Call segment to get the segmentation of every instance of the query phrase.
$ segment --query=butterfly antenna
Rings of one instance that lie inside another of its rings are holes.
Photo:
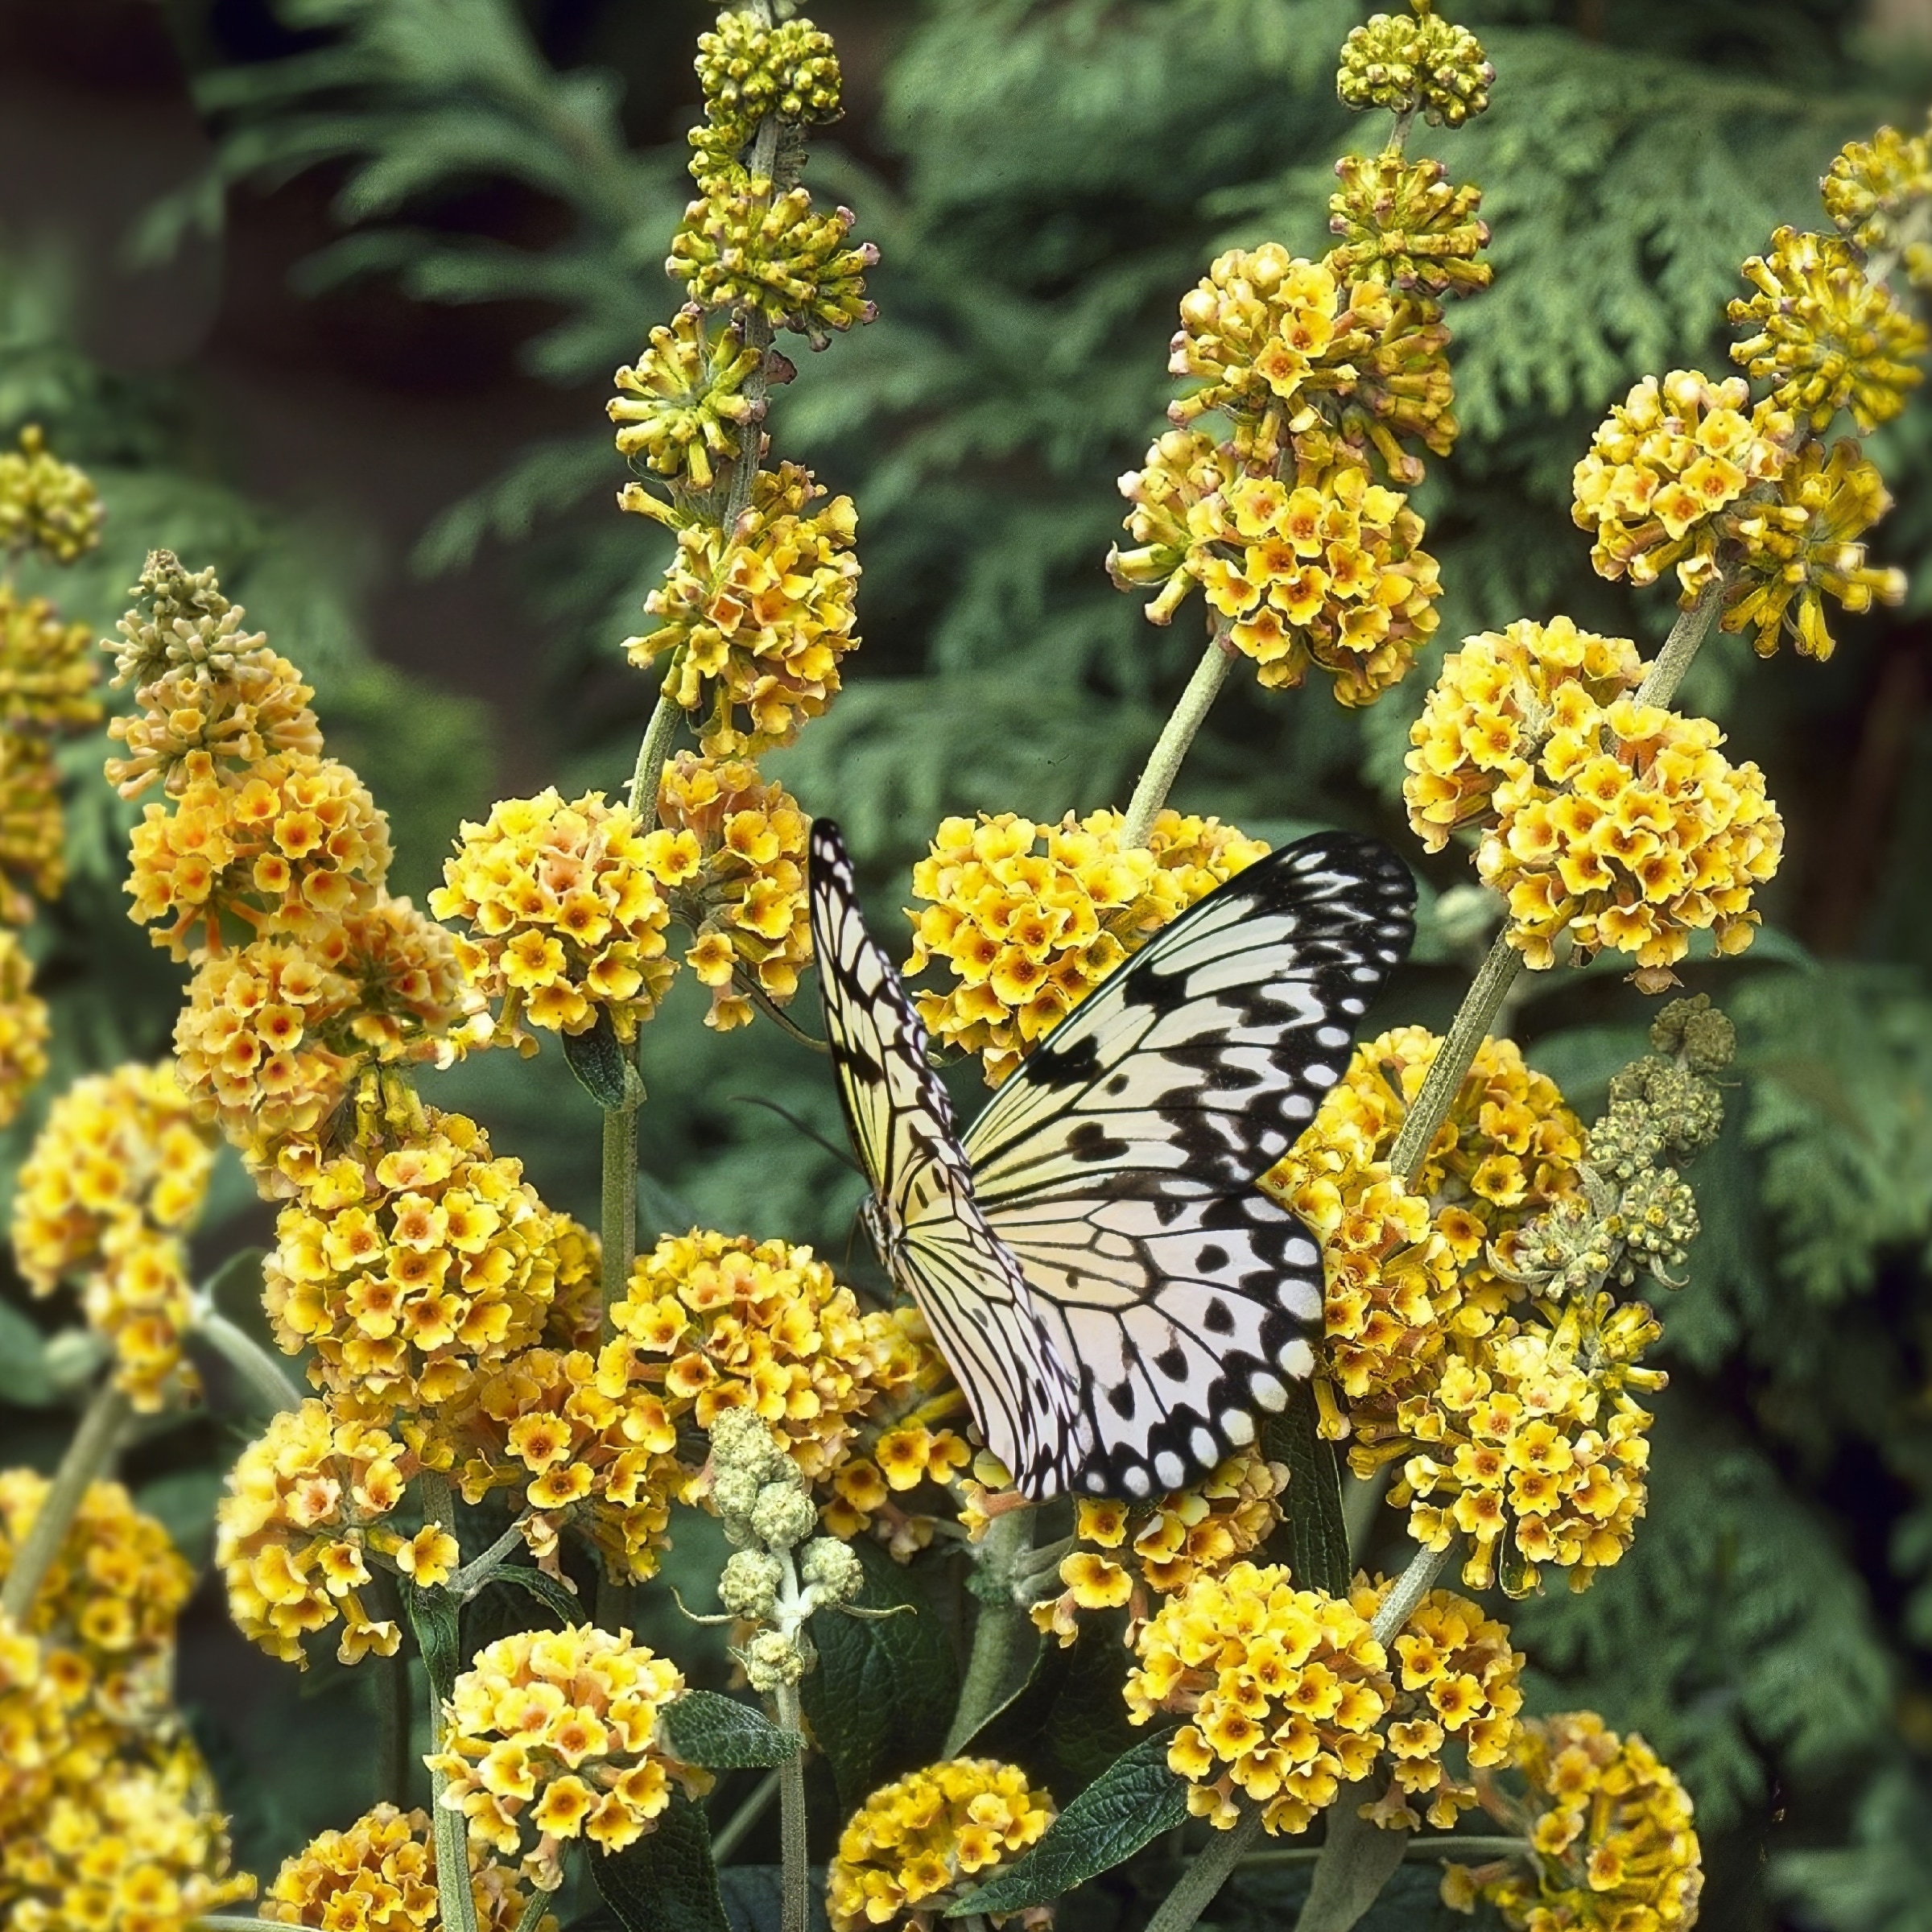
[[[814,1129],[778,1103],[761,1096],[737,1095],[729,1096],[733,1101],[763,1108],[782,1117],[797,1130],[845,1165],[862,1174],[863,1170],[848,1150],[840,1147],[825,1138]]]

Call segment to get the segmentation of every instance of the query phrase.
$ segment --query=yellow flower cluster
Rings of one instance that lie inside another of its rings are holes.
[[[1472,33],[1422,6],[1410,14],[1377,14],[1352,30],[1344,43],[1337,80],[1338,94],[1345,105],[1359,111],[1377,106],[1401,118],[1420,110],[1430,125],[1458,126],[1486,109],[1494,70]]]
[[[735,461],[741,452],[741,431],[762,418],[765,405],[743,393],[745,382],[764,364],[762,353],[746,344],[742,330],[731,323],[711,333],[704,311],[694,303],[680,308],[670,324],[654,327],[636,365],[620,367],[613,378],[619,393],[607,404],[607,413],[617,427],[616,448],[628,459],[642,458],[652,471],[700,490],[708,490],[716,480],[713,460]]]
[[[1703,1874],[1690,1800],[1675,1776],[1635,1733],[1621,1738],[1593,1713],[1579,1711],[1526,1724],[1515,1761],[1525,1790],[1519,1798],[1491,1784],[1483,1801],[1500,1823],[1528,1837],[1530,1849],[1521,1865],[1505,1859],[1482,1867],[1446,1866],[1442,1890],[1446,1904],[1470,1912],[1480,1899],[1494,1905],[1507,1925],[1525,1932],[1684,1932],[1696,1919]]]
[[[840,118],[841,75],[832,38],[803,18],[766,25],[748,10],[721,11],[716,28],[700,35],[696,68],[702,89],[708,123],[690,135],[700,158],[692,167],[700,173],[707,160],[733,161],[749,142],[759,121],[770,113],[793,123],[824,122]]]
[[[1139,1667],[1130,1674],[1124,1691],[1130,1721],[1141,1724],[1162,1712],[1183,1712],[1190,1721],[1175,1733],[1167,1754],[1169,1768],[1189,1782],[1189,1810],[1229,1830],[1243,1815],[1237,1794],[1259,1806],[1269,1834],[1298,1833],[1351,1782],[1365,1775],[1381,1752],[1381,1726],[1393,1699],[1385,1651],[1353,1603],[1294,1587],[1285,1569],[1241,1562],[1217,1577],[1204,1575],[1165,1602],[1138,1634]]]
[[[1725,631],[1754,630],[1753,648],[1761,657],[1774,654],[1781,634],[1789,635],[1800,654],[1822,661],[1831,657],[1835,643],[1825,621],[1823,598],[1827,592],[1847,612],[1865,613],[1875,601],[1894,605],[1903,601],[1908,584],[1902,569],[1867,565],[1863,534],[1892,506],[1877,469],[1849,438],[1827,448],[1818,441],[1808,442],[1781,477],[1773,501],[1752,506],[1736,519],[1739,574],[1719,621]]]
[[[63,1685],[44,1665],[41,1643],[10,1620],[0,1620],[0,1846],[30,1828],[37,1813],[44,1809],[53,1790],[56,1768],[69,1748]]]
[[[1932,196],[1932,141],[1926,134],[1907,137],[1889,126],[1880,128],[1870,142],[1851,142],[1835,159],[1819,187],[1826,213],[1843,236],[1868,254],[1896,246],[1901,217],[1914,206]],[[1921,279],[1908,246],[1908,267],[1915,280]],[[1916,246],[1922,258],[1926,245],[1920,242]]]
[[[604,1363],[588,1348],[529,1348],[479,1376],[464,1399],[449,1411],[402,1423],[405,1439],[421,1443],[425,1461],[438,1468],[453,1462],[462,1496],[473,1506],[500,1488],[521,1491],[522,1537],[541,1567],[555,1573],[559,1530],[570,1522],[597,1547],[612,1576],[638,1583],[654,1574],[669,1520],[671,1501],[680,1494],[691,1473],[675,1457],[677,1433],[667,1403],[649,1391],[629,1389],[623,1370],[623,1344],[612,1344]]]
[[[1861,433],[1897,415],[1924,375],[1917,364],[1930,339],[1925,325],[1902,308],[1888,289],[1865,274],[1862,249],[1837,235],[1802,233],[1785,225],[1775,231],[1769,255],[1748,258],[1741,272],[1758,293],[1732,300],[1728,312],[1731,322],[1757,332],[1732,346],[1732,355],[1755,379],[1773,384],[1768,406],[1806,419],[1814,431],[1823,430],[1840,408],[1848,410]]]
[[[1335,166],[1343,188],[1330,198],[1330,231],[1344,239],[1326,259],[1329,268],[1351,280],[1380,279],[1427,296],[1468,293],[1488,287],[1493,271],[1476,258],[1490,237],[1487,225],[1477,218],[1481,191],[1473,185],[1448,185],[1443,163],[1430,158],[1410,162],[1398,153],[1385,151],[1374,156],[1345,155]]]
[[[272,1420],[265,1435],[246,1449],[228,1479],[228,1492],[217,1505],[216,1559],[225,1580],[231,1615],[243,1634],[282,1661],[308,1666],[302,1640],[341,1620],[344,1626],[337,1655],[352,1665],[370,1650],[390,1656],[400,1641],[396,1624],[370,1618],[361,1596],[372,1579],[367,1558],[410,1544],[383,1521],[400,1504],[416,1458],[385,1430],[354,1420],[337,1420],[321,1402],[311,1400]],[[416,1580],[425,1586],[442,1580],[453,1563],[454,1547],[444,1550],[431,1531],[419,1544],[419,1553],[433,1559],[413,1568]]]
[[[51,902],[60,896],[66,880],[65,832],[58,770],[52,746],[42,737],[0,731],[0,918],[14,926],[25,926],[34,915],[35,901]]]
[[[32,991],[32,964],[16,935],[0,929],[0,1127],[15,1119],[27,1093],[47,1071],[46,1044],[51,1029],[46,1004]]]
[[[1429,1549],[1446,1550],[1459,1534],[1473,1542],[1460,1574],[1464,1584],[1521,1596],[1537,1587],[1544,1563],[1569,1571],[1571,1588],[1579,1591],[1626,1551],[1644,1509],[1651,1417],[1628,1392],[1663,1386],[1663,1373],[1633,1365],[1660,1330],[1644,1303],[1614,1307],[1604,1294],[1587,1306],[1566,1310],[1559,1319],[1505,1317],[1478,1341],[1454,1344],[1422,1389],[1397,1402],[1390,1417],[1356,1414],[1358,1469],[1406,1452],[1388,1500],[1408,1511],[1410,1533]]]
[[[422,1129],[383,1151],[361,1148],[324,1162],[278,1217],[275,1247],[264,1264],[265,1302],[278,1344],[291,1356],[308,1348],[309,1380],[336,1399],[384,1422],[397,1411],[439,1407],[461,1394],[473,1373],[534,1343],[543,1330],[555,1285],[558,1221],[522,1177],[521,1162],[492,1155],[486,1133],[468,1117],[430,1110]]]
[[[1383,1827],[1418,1830],[1422,1822],[1410,1801],[1427,1796],[1426,1822],[1441,1830],[1452,1829],[1459,1814],[1480,1802],[1477,1785],[1452,1773],[1444,1761],[1444,1752],[1459,1748],[1468,1772],[1483,1772],[1510,1762],[1522,1729],[1517,1718],[1524,1699],[1517,1682],[1525,1659],[1512,1648],[1507,1626],[1484,1616],[1476,1604],[1439,1589],[1423,1598],[1393,1641],[1401,1666],[1386,1734],[1391,1769],[1390,1785],[1368,1814]],[[1358,1594],[1358,1607],[1368,1612],[1386,1594],[1386,1586]]]
[[[0,549],[14,552],[31,547],[57,564],[70,564],[97,544],[105,511],[94,487],[85,472],[53,456],[39,426],[29,423],[20,431],[18,450],[0,452]]]
[[[440,1925],[435,1843],[429,1817],[419,1809],[405,1813],[385,1802],[378,1805],[345,1831],[326,1831],[284,1863],[258,1909],[258,1917],[270,1922],[325,1929],[325,1932],[433,1932]],[[471,1844],[468,1850],[478,1932],[518,1932],[526,1901],[510,1874]],[[546,1913],[530,1932],[557,1932],[557,1918]]]
[[[1728,531],[1718,513],[1782,473],[1796,430],[1791,416],[1767,402],[1750,407],[1748,386],[1741,376],[1714,383],[1697,371],[1673,370],[1662,380],[1646,375],[1595,431],[1589,452],[1575,466],[1574,522],[1596,533],[1591,559],[1600,576],[1649,585],[1674,565],[1686,605],[1718,576],[1720,570],[1719,546]]]
[[[229,1849],[225,1820],[215,1810],[211,1781],[197,1752],[184,1740],[97,1765],[91,1777],[75,1766],[27,1830],[0,1836],[0,1923],[16,1932],[185,1932],[220,1907],[253,1896],[256,1887],[253,1876],[229,1876]]]
[[[913,912],[914,937],[908,975],[943,960],[956,981],[951,989],[914,996],[924,1024],[942,1044],[982,1055],[988,1084],[998,1085],[1034,1044],[1154,931],[1268,849],[1214,818],[1186,817],[1167,809],[1156,817],[1146,848],[1122,847],[1121,813],[1104,811],[1045,826],[1012,814],[945,819],[913,875],[914,894],[931,903]]]
[[[1504,634],[1481,634],[1449,658],[1412,733],[1405,793],[1412,826],[1430,848],[1439,848],[1451,827],[1474,819],[1484,827],[1477,869],[1509,902],[1509,939],[1533,967],[1548,968],[1565,927],[1582,958],[1607,945],[1635,956],[1646,990],[1670,985],[1694,930],[1711,929],[1721,953],[1746,947],[1759,916],[1749,909],[1754,887],[1773,875],[1781,852],[1782,825],[1754,763],[1733,767],[1717,749],[1724,737],[1715,724],[1612,694],[1637,671],[1633,646],[1583,632],[1560,617],[1546,626],[1521,620]]]
[[[0,581],[0,727],[10,741],[19,733],[47,736],[60,732],[89,730],[100,722],[102,707],[93,691],[95,680],[89,628],[85,624],[64,622],[46,598],[20,597],[10,584]]]
[[[1024,1771],[992,1759],[952,1759],[919,1770],[873,1793],[845,1824],[828,1872],[828,1913],[834,1932],[863,1932],[886,1925],[910,1932],[936,1932],[949,1905],[1039,1839],[1057,1814],[1050,1794],[1032,1787]],[[990,1925],[1044,1926],[1051,1913],[1038,1909],[990,1916]]]
[[[587,1625],[508,1636],[485,1647],[457,1680],[444,1710],[443,1749],[427,1761],[448,1780],[440,1802],[465,1816],[471,1839],[521,1861],[523,1872],[540,1891],[554,1892],[561,1884],[563,1841],[587,1839],[605,1853],[621,1851],[650,1831],[671,1801],[674,1783],[694,1798],[710,1789],[710,1774],[675,1760],[656,1739],[661,1711],[685,1688],[679,1670],[630,1636]]]
[[[658,824],[671,836],[659,849],[655,864],[675,916],[694,935],[686,961],[712,996],[706,1023],[721,1030],[748,1022],[753,1013],[751,1001],[737,989],[741,975],[754,979],[762,997],[780,1005],[791,1001],[811,949],[805,854],[810,821],[779,783],[764,783],[754,763],[741,760],[720,761],[681,752],[663,770],[658,795]]]
[[[713,758],[745,757],[793,740],[806,720],[820,715],[840,687],[840,660],[857,645],[855,588],[861,568],[852,551],[857,515],[850,498],[840,495],[815,512],[807,507],[826,493],[806,469],[783,462],[755,477],[750,504],[731,530],[665,503],[634,482],[620,496],[621,506],[664,524],[677,535],[678,552],[662,584],[645,599],[646,614],[660,620],[658,629],[625,642],[631,663],[642,667],[668,653],[664,689],[687,713],[703,713],[701,744]]]
[[[600,791],[568,803],[551,786],[533,799],[499,801],[484,824],[464,821],[458,851],[444,866],[444,884],[430,894],[430,907],[439,919],[464,921],[472,935],[457,943],[458,960],[473,987],[501,1004],[499,1025],[514,1039],[534,1043],[525,1023],[555,1032],[582,1034],[607,1013],[619,1039],[629,1041],[655,1009],[675,968],[665,956],[664,930],[669,914],[652,862],[656,847],[623,803],[608,803]]]
[[[865,274],[880,258],[873,243],[848,244],[854,213],[843,206],[828,214],[815,209],[808,191],[796,186],[781,190],[771,179],[724,163],[700,178],[700,196],[688,205],[665,265],[667,275],[687,285],[692,301],[707,309],[728,308],[761,315],[770,324],[806,335],[814,348],[824,347],[828,334],[873,320],[877,307],[865,296]]]
[[[171,1064],[134,1063],[79,1081],[56,1102],[19,1174],[13,1204],[12,1237],[18,1265],[33,1293],[48,1294],[63,1278],[79,1277],[84,1315],[114,1349],[117,1382],[139,1410],[157,1412],[173,1390],[194,1388],[194,1372],[182,1359],[182,1344],[194,1315],[184,1237],[200,1214],[214,1158],[208,1135],[196,1122]]]
[[[1201,1481],[1144,1505],[1076,1498],[1073,1549],[1058,1566],[1062,1594],[1031,1606],[1034,1624],[1067,1647],[1079,1637],[1079,1612],[1128,1608],[1129,1643],[1148,1613],[1150,1594],[1169,1597],[1254,1551],[1282,1519],[1281,1495],[1288,1483],[1289,1470],[1252,1449],[1239,1451]]]
[[[36,1593],[23,1629],[40,1644],[38,1668],[58,1688],[69,1733],[98,1744],[115,1730],[147,1727],[163,1705],[177,1618],[193,1587],[193,1574],[159,1523],[137,1509],[120,1484],[98,1480],[89,1486]],[[0,1471],[0,1577],[4,1577],[47,1496],[49,1480],[30,1469]]]

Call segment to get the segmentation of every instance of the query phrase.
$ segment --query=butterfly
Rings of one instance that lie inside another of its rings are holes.
[[[1311,1373],[1324,1301],[1320,1249],[1299,1219],[1252,1185],[1296,1140],[1347,1063],[1357,1022],[1412,939],[1414,887],[1406,865],[1377,841],[1351,834],[1319,835],[1276,851],[1243,869],[1157,933],[1041,1040],[961,1136],[927,1051],[927,1033],[895,970],[861,921],[850,862],[835,825],[815,820],[809,857],[812,931],[833,1066],[852,1137],[873,1190],[861,1213],[884,1267],[923,1313],[991,1451],[1034,1501],[1067,1492],[1137,1500],[1177,1488],[1257,1439],[1256,1411],[1284,1408],[1290,1381]]]

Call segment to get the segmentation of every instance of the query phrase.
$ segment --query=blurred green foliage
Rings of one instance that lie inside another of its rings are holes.
[[[1629,1558],[1582,1597],[1545,1597],[1517,1614],[1544,1708],[1589,1704],[1644,1733],[1689,1782],[1706,1835],[1707,1924],[1896,1932],[1932,1926],[1932,731],[1924,579],[1903,613],[1844,622],[1835,661],[1753,663],[1736,639],[1707,646],[1683,695],[1765,768],[1792,838],[1757,950],[1692,975],[1736,1017],[1743,1043],[1725,1137],[1695,1174],[1705,1228],[1667,1323],[1653,1511]],[[1334,51],[1360,11],[1345,0],[847,0],[829,22],[885,50],[876,114],[815,153],[814,189],[852,203],[885,257],[870,285],[883,312],[774,398],[774,444],[859,503],[865,645],[832,713],[771,765],[811,810],[836,813],[868,867],[882,931],[938,815],[985,807],[1043,816],[1119,803],[1199,645],[1191,620],[1153,630],[1099,567],[1122,509],[1110,485],[1159,427],[1174,301],[1220,246],[1269,238],[1320,253],[1334,155],[1365,138],[1332,98]],[[1671,611],[1595,580],[1568,514],[1569,469],[1608,403],[1647,370],[1726,367],[1722,305],[1777,222],[1814,223],[1814,181],[1838,145],[1889,117],[1917,123],[1932,71],[1864,38],[1851,0],[1625,0],[1616,6],[1496,0],[1459,8],[1496,63],[1495,109],[1468,130],[1413,142],[1484,188],[1496,286],[1453,312],[1462,444],[1422,493],[1447,587],[1441,639],[1559,609],[1599,629],[1660,637]],[[592,390],[675,303],[660,261],[687,189],[675,127],[625,134],[617,73],[557,70],[510,0],[278,0],[292,52],[226,64],[217,12],[179,9],[182,44],[220,150],[215,170],[150,218],[144,245],[219,222],[228,189],[329,167],[344,237],[299,271],[307,290],[379,275],[422,303],[543,302],[528,366],[586,395],[581,436],[534,449],[423,534],[422,567],[459,570],[481,544],[520,543],[571,753],[559,784],[614,786],[628,771],[650,694],[615,653],[663,558],[653,535],[602,507],[622,477]],[[221,485],[221,432],[167,390],[90,366],[69,348],[48,266],[10,263],[0,316],[0,434],[31,419],[96,477],[111,511],[103,552],[47,588],[105,631],[147,547],[206,562],[316,684],[324,728],[392,812],[412,889],[484,786],[483,722],[460,696],[419,703],[358,647],[349,561]],[[733,1098],[753,1091],[838,1137],[824,1063],[766,1025],[716,1037],[686,985],[644,1040],[644,1234],[693,1220],[844,1249],[859,1184],[790,1125]],[[1441,644],[1407,684],[1365,714],[1234,683],[1192,757],[1175,800],[1276,837],[1308,822],[1367,825],[1401,843],[1399,760]],[[39,939],[62,1031],[55,1080],[163,1044],[174,981],[118,910],[123,813],[97,782],[97,744],[72,749],[74,886]],[[592,1208],[597,1115],[550,1051],[532,1063],[492,1055],[440,1082],[436,1098],[477,1109],[559,1207]],[[1646,1022],[1645,1002],[1608,972],[1531,979],[1516,1030],[1587,1118]],[[339,1715],[283,1769],[255,1734],[291,1708],[263,1670],[256,1715],[216,1720],[233,1762],[279,1768],[246,1791],[237,1827],[258,1865],[332,1816],[314,1768],[351,1730]],[[1878,533],[1877,560],[1922,563],[1932,510],[1932,410],[1920,405],[1873,445],[1901,506]],[[709,10],[690,0],[630,13],[609,0],[588,35],[660,94]],[[456,192],[508,180],[559,208],[553,242],[511,246],[442,218]],[[191,1530],[234,1430],[204,1423],[156,1452],[154,1498]],[[1472,964],[1439,938],[1389,1000],[1389,1014],[1443,1023]],[[1229,1888],[1218,1922],[1267,1924],[1287,1897],[1261,1877]],[[10,1454],[48,1455],[45,1415],[3,1411]],[[671,1574],[702,1580],[716,1552],[687,1536]],[[1438,890],[1459,881],[1453,853],[1426,870]]]

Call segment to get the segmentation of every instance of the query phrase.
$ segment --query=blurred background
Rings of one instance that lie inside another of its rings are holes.
[[[106,541],[76,569],[19,575],[108,635],[148,547],[206,564],[316,683],[324,731],[391,813],[402,890],[426,890],[457,821],[501,795],[621,783],[654,694],[618,650],[664,558],[656,532],[615,513],[609,378],[677,302],[661,263],[684,200],[693,42],[714,12],[698,0],[4,0],[0,5],[0,439],[35,421],[107,501]],[[1724,1139],[1695,1174],[1705,1222],[1686,1289],[1669,1305],[1652,1517],[1629,1558],[1587,1593],[1516,1611],[1545,1709],[1589,1704],[1646,1736],[1690,1784],[1707,1837],[1708,1924],[1932,1928],[1932,656],[1925,572],[1903,609],[1843,621],[1827,665],[1711,644],[1682,694],[1765,769],[1790,839],[1752,952],[1686,976],[1734,1014],[1744,1042]],[[945,812],[1117,806],[1199,647],[1193,619],[1156,630],[1101,568],[1123,508],[1113,484],[1160,427],[1175,302],[1220,247],[1269,239],[1320,254],[1335,155],[1371,138],[1333,99],[1335,50],[1365,10],[1344,0],[836,0],[811,10],[839,39],[848,114],[816,145],[807,181],[880,245],[879,321],[811,357],[772,407],[773,446],[858,503],[864,647],[831,714],[770,764],[810,809],[840,816],[900,949],[907,865]],[[1498,76],[1486,119],[1411,142],[1484,188],[1496,286],[1452,312],[1462,442],[1419,493],[1447,588],[1439,642],[1414,677],[1368,712],[1232,684],[1174,798],[1277,840],[1317,824],[1377,828],[1419,862],[1427,901],[1463,879],[1455,852],[1422,864],[1395,802],[1406,733],[1443,648],[1469,631],[1554,611],[1655,644],[1672,610],[1595,580],[1568,513],[1569,471],[1608,405],[1646,371],[1728,369],[1723,306],[1777,223],[1817,225],[1816,179],[1846,138],[1922,122],[1932,89],[1932,6],[1922,0],[1470,0]],[[824,1064],[764,1024],[719,1038],[687,985],[644,1040],[645,1235],[695,1220],[845,1250],[857,1183],[792,1127],[733,1098],[754,1091],[837,1135]],[[368,1802],[364,1689],[330,1666],[299,1683],[236,1639],[205,1583],[185,1645],[184,1686],[256,1871]],[[165,1050],[180,978],[121,912],[126,824],[91,740],[69,747],[72,886],[33,937],[60,1035],[39,1108],[0,1139],[3,1182],[52,1094],[77,1072]],[[476,1111],[555,1203],[595,1218],[597,1113],[553,1053],[460,1069],[430,1097]],[[1515,1029],[1587,1120],[1611,1070],[1641,1049],[1649,1009],[1612,969],[1535,976]],[[204,1562],[213,1499],[244,1426],[217,1386],[208,1414],[156,1433],[134,1461],[142,1497]],[[1897,499],[1874,560],[1919,564],[1932,530],[1932,407],[1922,402],[1872,442]],[[1435,919],[1385,1018],[1444,1023],[1487,937]],[[52,1465],[71,1417],[56,1387],[25,1368],[0,1373],[0,1461]],[[265,1238],[269,1219],[230,1173],[206,1258]],[[0,1340],[60,1323],[10,1286]]]

